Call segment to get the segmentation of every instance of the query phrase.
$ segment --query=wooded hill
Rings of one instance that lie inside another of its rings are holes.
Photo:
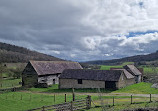
[[[102,60],[92,61],[84,62],[88,64],[105,65],[117,65],[121,64],[125,62],[134,62],[141,65],[145,63],[143,62],[152,61],[157,61],[158,59],[158,51],[155,52],[150,54],[144,55],[139,55],[128,57],[123,58],[119,59],[107,60]]]
[[[0,42],[0,63],[15,63],[20,62],[24,63],[29,61],[30,60],[41,60],[45,61],[47,60],[56,61],[63,60],[49,55],[48,55],[34,51],[29,50],[29,49],[13,45]]]

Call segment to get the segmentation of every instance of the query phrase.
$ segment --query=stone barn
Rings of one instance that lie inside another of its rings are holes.
[[[62,74],[60,75],[59,80],[59,88],[63,89],[64,88],[97,88],[114,89],[118,89],[124,87],[128,85],[134,84],[135,82],[134,76],[127,72],[123,70],[97,70],[79,69],[66,69],[68,70],[64,70]]]
[[[64,71],[62,70],[69,69],[82,69],[81,65],[80,64],[76,62],[62,61],[29,61],[24,70],[22,74],[22,85],[26,87],[37,87],[40,83],[40,85],[42,84],[46,86],[48,85],[57,84],[59,83],[59,78],[60,74]]]
[[[127,65],[123,67],[125,68],[123,69],[125,69],[129,72],[134,76],[135,76],[135,80],[137,84],[138,83],[142,81],[142,75],[143,75],[142,71],[143,73],[142,69],[140,70],[136,67],[133,65]]]

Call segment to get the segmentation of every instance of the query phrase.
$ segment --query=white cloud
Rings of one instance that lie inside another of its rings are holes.
[[[151,53],[157,50],[158,36],[157,30],[158,28],[158,1],[156,0],[83,0],[65,0],[61,1],[57,0],[49,0],[45,1],[41,0],[13,0],[0,0],[0,41],[22,46],[35,50],[49,54],[54,55],[61,58],[71,60],[78,60],[82,61],[84,60],[107,59],[118,58],[126,56],[131,56],[137,54]],[[130,32],[135,32],[137,35],[130,37]],[[155,30],[155,32],[149,33],[143,33],[146,32],[152,31]],[[143,34],[137,34],[137,32],[141,33]]]

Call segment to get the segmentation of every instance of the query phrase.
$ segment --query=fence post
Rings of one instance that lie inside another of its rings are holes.
[[[88,95],[86,99],[87,110],[88,109],[92,108],[91,107],[91,96]]]
[[[7,93],[6,95],[6,100],[7,98]]]
[[[65,103],[66,101],[66,93],[65,95]]]
[[[32,97],[30,93],[30,102],[32,98]]]
[[[43,105],[42,110],[43,111],[45,111],[45,107]]]
[[[113,98],[113,107],[114,105],[114,96]]]
[[[55,93],[54,95],[54,104],[55,102]]]
[[[151,97],[151,93],[150,96],[150,102],[152,102]]]
[[[73,111],[73,102],[71,101],[70,111]]]
[[[14,93],[12,96],[13,100],[14,98]]]
[[[21,95],[21,101],[22,99],[22,93]]]
[[[131,96],[131,105],[132,103],[132,94]]]
[[[73,101],[75,101],[75,97],[74,88],[72,88],[72,89]]]

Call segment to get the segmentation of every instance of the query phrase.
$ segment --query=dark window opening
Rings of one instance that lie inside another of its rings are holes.
[[[53,79],[53,84],[55,84],[55,79]]]
[[[82,84],[82,79],[78,79],[78,84]]]
[[[105,88],[108,89],[116,89],[116,83],[113,81],[105,81]]]

